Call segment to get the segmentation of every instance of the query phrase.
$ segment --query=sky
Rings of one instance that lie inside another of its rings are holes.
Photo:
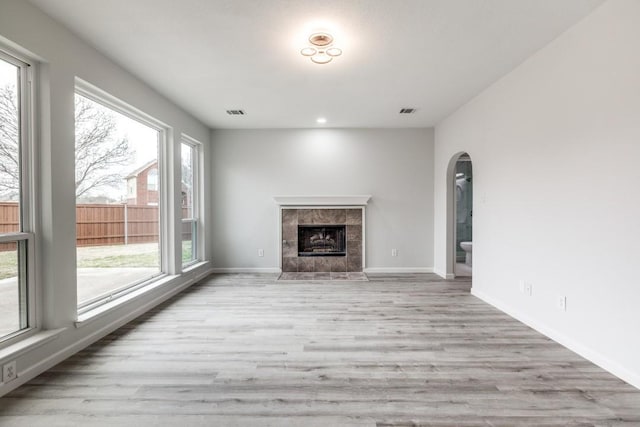
[[[17,73],[17,68],[11,64],[7,63],[6,61],[0,60],[0,84],[4,85],[5,84],[10,81],[15,81]]]
[[[132,161],[131,169],[134,170],[152,160],[157,159],[158,151],[158,132],[154,129],[147,126],[137,121],[118,113],[114,112],[115,120],[117,124],[117,129],[116,134],[120,137],[127,137],[131,148],[135,151]]]

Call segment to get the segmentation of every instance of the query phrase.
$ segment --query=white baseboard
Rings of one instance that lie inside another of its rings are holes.
[[[433,268],[429,267],[382,267],[378,268],[368,268],[364,269],[364,273],[385,273],[389,274],[398,273],[433,273]],[[212,273],[282,273],[281,269],[277,268],[223,268],[217,267],[212,269]]]
[[[379,268],[368,268],[364,269],[365,274],[366,273],[433,273],[433,268],[429,267],[381,267]],[[281,269],[277,268],[223,268],[217,267],[212,269],[212,273],[282,273]]]
[[[215,267],[217,268],[212,268],[212,273],[281,273],[281,269],[277,268],[221,268]]]
[[[451,273],[446,273],[442,271],[438,270],[434,270],[434,273],[443,278],[443,279],[450,280],[455,278],[455,275]]]
[[[168,291],[149,301],[123,316],[103,326],[94,332],[76,341],[34,364],[18,372],[17,378],[11,382],[3,384],[0,388],[0,396],[4,395],[29,381],[44,372],[65,360],[112,332],[135,319],[151,309],[181,292],[190,286],[211,274],[211,269],[206,269],[178,286],[174,287],[168,287]]]
[[[471,294],[537,331],[567,348],[628,383],[636,388],[640,389],[640,375],[627,369],[616,362],[609,359],[598,352],[593,350],[533,318],[522,314],[507,304],[484,293],[472,287]]]
[[[380,267],[378,268],[365,268],[364,271],[366,273],[384,273],[388,274],[399,273],[433,273],[433,267]]]

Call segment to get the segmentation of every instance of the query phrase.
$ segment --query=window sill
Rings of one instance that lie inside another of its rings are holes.
[[[67,329],[65,328],[60,328],[51,330],[39,331],[28,337],[0,350],[0,365],[9,359],[14,359],[43,345],[58,338],[59,335]]]
[[[207,262],[209,261],[197,261],[193,262],[183,266],[183,268],[182,272],[185,273],[189,273],[209,263]]]
[[[157,279],[147,285],[143,286],[138,289],[102,305],[83,313],[79,315],[75,324],[76,328],[80,328],[87,325],[96,320],[110,313],[115,309],[122,306],[139,297],[155,289],[162,287],[168,283],[173,281],[180,276],[178,275],[164,275]]]

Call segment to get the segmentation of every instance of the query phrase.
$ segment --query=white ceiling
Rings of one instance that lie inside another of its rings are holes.
[[[505,74],[594,9],[602,0],[182,0],[30,0],[36,5],[134,74],[213,128],[295,128],[316,127],[316,117],[327,117],[327,127],[431,127]],[[327,65],[314,64],[299,54],[310,32],[323,29],[333,32],[337,46],[342,47],[344,54]],[[402,116],[398,114],[401,107],[414,107],[419,110],[414,115]],[[224,110],[242,108],[246,116],[228,116]]]

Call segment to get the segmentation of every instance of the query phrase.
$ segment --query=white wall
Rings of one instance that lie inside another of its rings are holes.
[[[19,378],[11,383],[0,386],[0,395],[29,379],[149,308],[195,277],[197,272],[177,277],[169,283],[79,328],[74,325],[76,314],[74,147],[74,91],[75,77],[79,77],[168,125],[172,134],[178,137],[183,132],[203,142],[208,153],[209,132],[208,128],[102,55],[27,2],[20,0],[3,0],[0,4],[0,42],[14,47],[39,62],[38,98],[38,156],[36,169],[39,174],[39,187],[38,210],[41,221],[37,230],[38,323],[45,330],[59,329],[57,338],[36,348],[24,346],[24,342],[16,346],[0,349],[0,363],[16,359]],[[168,155],[180,155],[179,143],[168,150]],[[174,191],[180,192],[179,181],[174,180]],[[173,171],[173,179],[180,170],[179,162]]]
[[[217,130],[212,132],[213,152],[212,164],[213,226],[211,237],[214,242],[213,263],[217,268],[264,269],[277,269],[277,208],[272,196],[285,195],[373,195],[366,211],[366,268],[402,271],[429,270],[433,267],[433,129],[394,130],[390,129],[313,129],[308,130]],[[257,256],[257,248],[265,249],[264,259]],[[398,257],[391,257],[391,248],[398,248]]]
[[[640,283],[638,279],[640,224],[640,27],[640,2],[633,0],[615,0],[607,3],[436,127],[435,174],[435,266],[438,271],[446,271],[446,167],[452,156],[459,151],[468,151],[473,159],[474,181],[474,262],[473,293],[538,329],[640,388],[640,343],[637,328],[640,323]],[[520,279],[533,283],[533,295],[529,298],[519,291]],[[559,295],[567,296],[567,312],[555,308]]]

